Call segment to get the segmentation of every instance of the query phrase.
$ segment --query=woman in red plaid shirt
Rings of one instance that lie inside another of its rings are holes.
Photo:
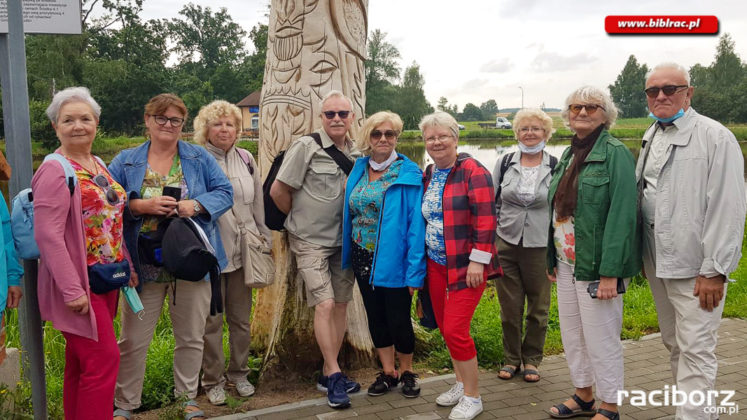
[[[423,134],[426,150],[435,163],[427,168],[424,177],[425,189],[422,210],[426,223],[427,282],[436,320],[451,355],[457,380],[454,386],[436,399],[437,405],[454,406],[449,419],[472,419],[482,412],[482,404],[478,388],[478,367],[474,342],[469,334],[471,319],[483,293],[490,265],[496,259],[495,238],[496,222],[492,180],[490,172],[481,164],[467,154],[457,154],[458,134],[458,123],[449,113],[437,112],[424,117],[419,126]]]

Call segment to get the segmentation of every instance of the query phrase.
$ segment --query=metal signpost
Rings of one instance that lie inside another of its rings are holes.
[[[2,101],[7,159],[13,170],[9,185],[9,194],[12,198],[18,191],[29,186],[33,174],[30,131],[29,106],[25,52],[24,26],[28,24],[27,32],[46,33],[81,33],[80,20],[80,5],[78,0],[51,0],[44,2],[23,2],[19,0],[0,0],[0,80],[2,88]],[[31,380],[34,419],[48,419],[44,365],[42,326],[37,297],[37,262],[24,260],[24,294],[19,307],[19,325],[23,350],[24,377]]]

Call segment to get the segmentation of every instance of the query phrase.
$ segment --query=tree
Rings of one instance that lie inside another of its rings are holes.
[[[494,120],[496,117],[496,115],[499,111],[498,105],[494,99],[490,99],[480,105],[480,109],[482,113],[482,118],[480,119],[487,120]]]
[[[466,121],[478,121],[483,119],[483,114],[480,108],[475,105],[471,103],[467,103],[464,108],[462,114],[462,119]]]
[[[365,62],[366,86],[366,113],[370,115],[381,110],[395,109],[396,91],[394,84],[399,78],[400,70],[398,64],[400,54],[396,47],[385,40],[387,34],[377,29],[371,33],[368,42],[368,58]]]
[[[259,91],[262,87],[263,79],[265,67],[268,36],[268,26],[265,24],[258,24],[250,30],[249,38],[251,39],[255,49],[254,53],[247,56],[241,66],[240,71],[247,80],[247,92]]]
[[[405,129],[416,129],[421,118],[428,113],[433,112],[432,108],[425,97],[423,87],[425,83],[418,64],[414,62],[405,71],[402,84],[397,90],[393,111],[399,114],[403,121]]]
[[[743,99],[747,94],[747,67],[735,51],[735,44],[728,32],[720,38],[716,50],[714,61],[711,65],[707,67],[697,64],[690,69],[691,83],[696,88],[692,101],[692,106],[701,113],[722,122],[747,122],[747,105]]]
[[[623,117],[627,118],[644,117],[647,113],[647,105],[645,96],[642,92],[645,86],[645,78],[649,68],[645,64],[639,65],[634,55],[630,55],[626,64],[614,83],[608,86],[613,100],[620,110]]]

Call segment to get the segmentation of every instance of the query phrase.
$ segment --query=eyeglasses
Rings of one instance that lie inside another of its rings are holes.
[[[383,132],[379,130],[375,130],[370,133],[370,138],[374,140],[379,140],[384,136],[387,140],[391,140],[396,138],[397,137],[397,133],[395,131],[391,130],[387,130]]]
[[[651,87],[644,90],[645,94],[650,98],[655,98],[659,96],[660,91],[663,91],[666,96],[671,96],[684,88],[690,87],[687,85],[668,85],[661,87]]]
[[[449,139],[455,137],[452,135],[440,135],[438,136],[432,136],[425,139],[426,144],[427,143],[433,143],[437,141],[442,143],[447,141]]]
[[[544,132],[545,130],[544,128],[538,127],[523,127],[518,130],[521,134],[525,134],[530,132],[535,133]]]
[[[104,189],[107,201],[111,204],[115,204],[119,202],[119,198],[117,194],[111,186],[111,185],[105,175],[98,173],[93,179],[94,183],[103,189]]]
[[[572,104],[568,106],[569,111],[575,115],[580,113],[582,109],[585,109],[588,115],[593,115],[599,109],[605,110],[604,106],[593,104]]]
[[[172,127],[180,127],[184,122],[184,118],[174,117],[169,118],[165,116],[159,115],[152,115],[156,123],[161,126],[165,126],[169,122]]]
[[[326,117],[326,118],[331,120],[331,119],[335,118],[335,115],[340,115],[338,116],[342,119],[346,119],[350,113],[352,111],[343,110],[345,111],[325,111],[321,113]]]

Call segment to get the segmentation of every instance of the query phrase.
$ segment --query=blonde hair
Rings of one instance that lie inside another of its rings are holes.
[[[388,111],[380,111],[368,117],[365,122],[361,130],[361,135],[357,141],[357,146],[360,151],[365,154],[369,154],[371,150],[370,135],[378,126],[384,123],[389,122],[392,126],[398,139],[403,127],[403,122],[398,114]]]
[[[602,106],[605,117],[604,127],[609,130],[614,124],[618,114],[618,109],[608,94],[603,90],[593,86],[583,86],[571,93],[566,99],[564,108],[561,115],[565,126],[570,129],[569,118],[569,105],[577,103],[586,104],[597,104]]]
[[[540,121],[545,132],[545,141],[549,140],[552,135],[555,131],[553,124],[552,118],[539,108],[526,108],[517,112],[513,121],[513,131],[518,141],[519,135],[519,126],[524,120],[531,119],[536,119]]]
[[[193,122],[194,132],[193,140],[198,144],[205,145],[208,141],[207,136],[210,123],[215,121],[223,117],[233,117],[236,126],[237,138],[240,131],[242,119],[241,112],[238,107],[224,100],[216,100],[202,107]]]

